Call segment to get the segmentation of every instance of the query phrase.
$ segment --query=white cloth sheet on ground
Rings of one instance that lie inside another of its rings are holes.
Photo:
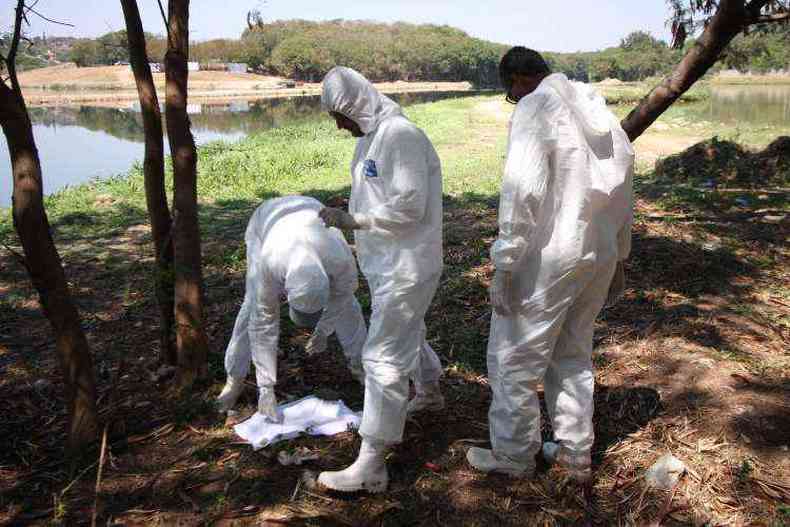
[[[315,436],[322,435],[334,435],[352,429],[358,429],[360,422],[360,414],[352,411],[341,400],[335,401],[326,401],[311,395],[279,406],[277,411],[283,415],[282,423],[273,423],[263,415],[257,412],[253,416],[234,427],[236,434],[252,445],[255,450],[259,449],[278,442],[296,437],[304,433]]]

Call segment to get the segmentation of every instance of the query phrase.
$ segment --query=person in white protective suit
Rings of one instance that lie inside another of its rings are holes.
[[[279,421],[274,387],[277,379],[277,363],[281,296],[288,300],[290,317],[297,326],[315,328],[304,350],[310,355],[325,351],[329,335],[335,333],[342,347],[352,374],[358,381],[363,382],[361,355],[367,332],[361,309],[354,295],[359,285],[356,261],[342,233],[336,229],[327,229],[317,215],[324,205],[311,197],[288,196],[264,201],[251,216],[245,234],[247,265],[245,297],[237,317],[225,357],[227,381],[217,400],[220,411],[230,411],[241,393],[251,361],[254,365],[259,395],[257,411],[275,421]]]
[[[492,394],[489,421],[492,450],[471,447],[466,456],[471,465],[482,471],[530,476],[534,471],[536,454],[542,449],[538,385],[543,381],[547,408],[559,448],[545,448],[545,454],[568,470],[579,481],[589,480],[593,439],[593,375],[591,359],[594,321],[610,294],[613,298],[623,290],[622,263],[629,255],[632,217],[632,187],[634,152],[617,119],[607,110],[604,100],[584,84],[570,82],[563,74],[551,74],[543,58],[535,51],[516,46],[500,62],[500,76],[508,91],[508,101],[517,103],[512,119],[499,210],[499,235],[490,252],[496,270],[490,290],[493,312],[487,352],[488,372]]]
[[[318,483],[333,490],[351,492],[364,489],[375,492],[386,490],[388,475],[384,460],[387,446],[401,441],[407,413],[423,410],[441,410],[445,404],[438,384],[443,369],[437,355],[426,341],[425,315],[437,288],[442,269],[442,178],[439,158],[427,136],[406,118],[397,104],[381,94],[360,74],[350,68],[334,67],[323,80],[322,105],[336,121],[338,128],[347,130],[358,139],[351,166],[352,184],[349,212],[328,208],[319,213],[327,225],[354,230],[358,260],[370,286],[372,307],[369,330],[362,357],[366,378],[363,414],[359,432],[363,439],[358,459],[344,471],[320,473]],[[416,396],[408,402],[410,376],[414,379]]]

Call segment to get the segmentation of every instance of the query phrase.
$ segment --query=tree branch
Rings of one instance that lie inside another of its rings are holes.
[[[162,4],[161,0],[157,0],[162,18],[166,29],[167,34],[167,38],[169,47],[170,47],[171,40],[169,22]]]
[[[27,6],[27,11],[31,12],[48,22],[64,26],[75,27],[74,24],[69,23],[48,18],[40,13],[33,9],[33,6]]]
[[[754,23],[758,24],[769,23],[777,23],[784,22],[790,20],[790,12],[768,15],[759,16],[755,19]]]
[[[6,59],[6,68],[9,74],[12,89],[21,100],[21,89],[18,80],[16,69],[16,57],[21,36],[21,28],[24,17],[25,0],[18,0],[15,12],[15,19],[14,30],[11,44]]]

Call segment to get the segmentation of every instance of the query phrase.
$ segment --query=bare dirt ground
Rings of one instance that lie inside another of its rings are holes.
[[[127,104],[138,100],[133,74],[129,66],[107,66],[78,68],[72,64],[23,71],[19,76],[24,95],[29,105],[99,104],[110,105]],[[281,77],[252,74],[241,74],[218,71],[198,71],[189,73],[190,101],[197,102],[220,99],[265,98],[320,94],[320,83],[298,83],[290,89],[282,85],[289,80]],[[464,91],[472,88],[468,82],[398,82],[376,83],[381,91],[391,93],[427,91]],[[154,81],[159,91],[160,100],[164,100],[165,73],[154,73]]]
[[[97,217],[67,217],[52,225],[97,359],[101,415],[108,424],[108,448],[101,481],[97,485],[98,452],[86,452],[82,462],[70,466],[62,457],[64,414],[51,337],[21,264],[6,250],[0,252],[0,361],[0,439],[0,524],[87,524],[94,513],[102,525],[552,525],[781,526],[790,522],[790,254],[788,221],[757,210],[743,210],[726,193],[710,192],[701,200],[679,192],[672,184],[648,178],[638,186],[632,255],[627,264],[628,289],[622,301],[602,314],[596,326],[595,478],[590,488],[575,487],[557,470],[541,465],[534,481],[476,474],[464,460],[468,446],[488,443],[487,410],[490,395],[485,374],[485,345],[490,313],[486,290],[492,271],[485,254],[496,233],[496,196],[445,199],[445,274],[427,322],[429,339],[447,367],[443,381],[447,411],[420,416],[408,424],[404,441],[390,457],[391,487],[386,494],[343,497],[311,487],[304,473],[343,467],[353,459],[359,440],[352,432],[329,438],[303,438],[255,452],[241,443],[209,407],[223,380],[222,357],[243,292],[243,265],[229,263],[227,252],[242,246],[244,223],[255,203],[204,203],[205,267],[211,379],[191,400],[178,401],[168,393],[169,378],[156,375],[156,311],[150,285],[150,238],[143,210],[119,210],[97,203]],[[300,351],[307,336],[284,323],[278,392],[283,399],[319,390],[327,398],[340,397],[353,408],[361,408],[362,390],[345,370],[335,342],[328,353],[309,359]],[[655,491],[644,486],[644,470],[669,451],[689,468],[673,491]],[[301,467],[279,465],[276,452],[299,445],[322,453],[320,459]],[[81,232],[86,223],[116,219],[119,213],[128,225],[88,239]],[[255,397],[252,384],[245,395],[245,413],[250,414]],[[343,195],[327,201],[342,206]],[[750,193],[759,203],[761,191]],[[367,306],[364,286],[360,299]]]

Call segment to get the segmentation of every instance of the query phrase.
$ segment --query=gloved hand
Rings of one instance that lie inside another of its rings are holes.
[[[328,337],[324,335],[321,331],[315,330],[308,341],[305,346],[305,351],[308,356],[312,356],[323,352],[326,350],[327,346]]]
[[[360,225],[355,220],[352,215],[340,209],[328,207],[325,207],[319,211],[318,215],[324,222],[327,227],[336,227],[340,229],[353,230],[359,229]]]
[[[624,266],[622,261],[618,261],[612,280],[610,284],[607,296],[606,304],[611,306],[617,302],[622,295],[625,289],[625,285]]]
[[[277,403],[273,386],[261,386],[259,389],[258,412],[267,417],[273,422],[282,422],[282,415],[277,411]]]
[[[508,271],[496,270],[489,291],[491,304],[495,312],[501,316],[509,316],[512,314],[514,305],[512,286],[512,272]]]

